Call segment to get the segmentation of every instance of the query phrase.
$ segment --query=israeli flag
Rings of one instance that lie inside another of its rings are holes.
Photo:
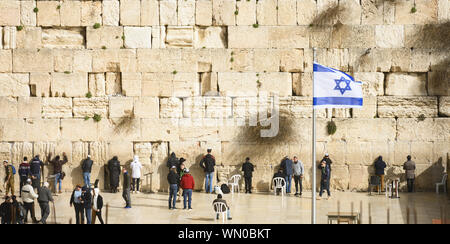
[[[321,65],[317,63],[314,63],[313,72],[314,79],[313,104],[314,108],[362,108],[363,104],[362,86],[362,82],[358,81],[355,81],[353,77],[341,71]]]

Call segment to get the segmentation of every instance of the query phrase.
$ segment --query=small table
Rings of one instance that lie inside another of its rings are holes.
[[[359,220],[359,216],[360,216],[358,212],[352,212],[354,213],[348,212],[339,212],[341,213],[335,212],[331,212],[327,214],[328,218],[328,224],[332,224],[334,219],[335,220],[336,220],[338,224],[340,223],[357,224]]]

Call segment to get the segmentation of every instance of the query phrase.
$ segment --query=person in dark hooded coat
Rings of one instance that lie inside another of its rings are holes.
[[[167,166],[169,170],[174,166],[177,168],[179,168],[180,163],[178,158],[176,156],[175,152],[172,152],[168,160],[167,161],[166,166]]]
[[[119,179],[121,171],[120,168],[120,161],[119,161],[117,156],[114,156],[109,162],[108,160],[108,165],[110,180],[110,184],[111,190],[114,194],[115,193],[118,191],[117,189],[119,185]]]
[[[377,160],[376,160],[374,164],[375,170],[375,174],[380,177],[381,186],[381,190],[385,189],[384,188],[384,179],[386,164],[382,159],[382,156],[379,156]],[[379,190],[377,185],[377,191]]]

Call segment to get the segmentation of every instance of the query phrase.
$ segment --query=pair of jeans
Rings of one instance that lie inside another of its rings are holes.
[[[48,202],[39,202],[39,203],[41,210],[41,222],[42,224],[46,224],[46,221],[50,213],[50,209],[49,204]]]
[[[289,193],[291,192],[291,187],[292,175],[287,175],[285,176],[286,184],[286,192]]]
[[[320,191],[319,196],[321,197],[324,190],[326,190],[329,197],[330,196],[331,196],[329,188],[329,182],[328,178],[327,180],[322,179],[321,182]]]
[[[302,179],[300,175],[294,175],[294,179],[296,192],[297,193],[299,192],[298,190],[298,186],[300,186],[300,194],[302,193]]]
[[[34,223],[36,221],[34,207],[34,202],[30,203],[28,203],[24,202],[24,210],[25,208],[24,221],[27,222],[28,222],[28,214],[30,211],[31,218]]]
[[[76,224],[83,224],[84,222],[84,208],[82,204],[80,203],[74,203],[75,212],[76,216]]]
[[[84,182],[86,187],[90,188],[90,179],[91,173],[87,172],[83,172],[83,176]]]
[[[414,179],[407,179],[407,184],[408,192],[411,192],[409,193],[413,192],[414,186]]]
[[[249,192],[251,192],[252,186],[252,177],[244,177],[245,183],[245,187],[246,193]]]
[[[206,193],[211,193],[212,191],[212,186],[213,182],[214,172],[205,172],[205,189]]]
[[[178,185],[176,184],[172,184],[170,185],[169,202],[169,208],[175,208],[177,196],[178,189]]]
[[[126,207],[131,207],[131,202],[130,189],[124,189],[123,192],[122,196],[126,203]]]
[[[192,207],[191,208],[192,198],[192,189],[184,189],[183,191],[184,205],[184,209],[186,209],[187,202],[188,200],[188,208],[191,209]]]
[[[140,178],[133,178],[132,181],[132,190],[135,191],[139,191],[140,182]]]
[[[32,177],[33,175],[32,181],[32,185],[35,190],[36,188],[38,193],[40,189],[40,177],[41,177],[40,173],[38,174],[33,174]],[[36,179],[33,179],[34,178]]]
[[[59,191],[61,191],[62,184],[61,173],[58,173],[56,174],[55,175],[54,187],[56,193],[57,191],[57,185],[59,182]]]
[[[88,224],[92,224],[92,208],[85,208],[85,213],[87,222],[85,223]]]

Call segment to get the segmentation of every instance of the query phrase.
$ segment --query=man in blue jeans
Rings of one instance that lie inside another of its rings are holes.
[[[285,174],[286,186],[286,193],[290,193],[291,191],[291,184],[293,172],[293,163],[291,159],[287,156],[282,160],[281,164],[281,168]]]
[[[90,188],[90,179],[93,162],[90,157],[90,155],[89,154],[85,160],[84,160],[82,165],[83,177],[85,185],[89,190]]]
[[[186,204],[188,200],[188,204],[189,210],[192,210],[191,201],[192,203],[192,192],[194,188],[195,184],[194,179],[190,173],[189,172],[189,168],[188,170],[186,167],[185,172],[181,179],[180,186],[183,190],[184,204],[184,209],[186,209]]]
[[[180,177],[178,173],[177,175],[177,171],[176,166],[172,166],[169,173],[167,177],[169,185],[170,185],[169,202],[169,209],[176,209],[175,205],[176,205],[177,194],[178,190],[178,185],[180,182]]]
[[[212,185],[213,185],[214,172],[215,162],[216,164],[215,159],[213,155],[211,155],[212,149],[207,149],[207,155],[205,155],[202,159],[200,163],[200,166],[204,169],[205,175],[205,189],[206,193],[212,193],[213,189]]]
[[[59,193],[63,193],[61,191],[62,186],[62,181],[61,177],[62,173],[62,166],[69,161],[68,160],[66,153],[64,151],[63,156],[63,160],[60,160],[60,156],[58,155],[52,160],[49,163],[54,167],[55,183],[55,194],[57,191],[57,185],[59,182]],[[51,152],[48,156],[49,161],[51,158]]]

